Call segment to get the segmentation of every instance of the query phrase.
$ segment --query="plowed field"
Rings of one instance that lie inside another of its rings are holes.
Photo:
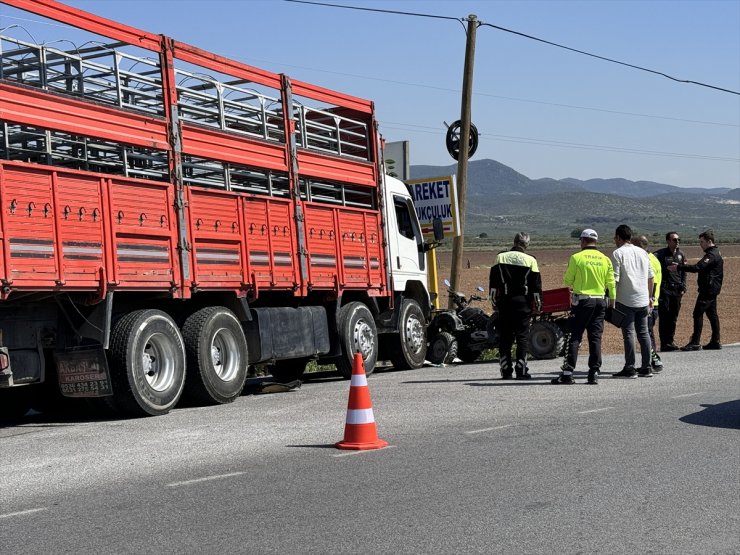
[[[724,259],[724,284],[718,300],[718,311],[720,316],[722,344],[740,343],[740,245],[719,245]],[[572,249],[556,249],[538,250],[531,248],[529,252],[537,257],[544,289],[551,289],[563,287],[562,280],[570,255],[578,249],[577,245]],[[481,284],[487,291],[489,270],[497,252],[491,252],[468,252],[463,258],[463,271],[458,289],[467,294],[474,292],[477,286]],[[696,274],[689,274],[687,279],[688,291],[684,297],[676,332],[675,343],[681,346],[687,343],[692,333],[692,313],[697,293],[696,282]],[[446,306],[446,289],[442,281],[450,275],[451,252],[440,252],[438,255],[440,306]],[[618,353],[623,351],[621,331],[607,324],[602,345],[603,353]],[[692,264],[697,262],[703,253],[698,246],[687,246],[683,249]],[[709,325],[705,316],[702,343],[709,342],[710,330]],[[600,249],[606,254],[611,254],[613,247],[600,245]],[[585,340],[582,346],[582,353],[588,352]],[[490,303],[485,303],[484,308],[490,313]],[[466,268],[469,260],[471,268]],[[657,337],[657,323],[655,331]]]

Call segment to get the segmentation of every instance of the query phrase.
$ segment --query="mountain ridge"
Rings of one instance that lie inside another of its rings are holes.
[[[720,236],[740,238],[740,188],[721,187],[717,188],[682,187],[644,180],[632,181],[622,178],[566,179],[543,178],[531,179],[510,167],[491,159],[482,159],[469,162],[465,228],[467,234],[507,235],[522,229],[542,234],[562,236],[580,227],[602,226],[601,233],[622,223],[627,223],[636,230],[657,235],[673,229],[697,234],[711,226]],[[457,163],[446,166],[411,165],[411,179],[457,174]]]

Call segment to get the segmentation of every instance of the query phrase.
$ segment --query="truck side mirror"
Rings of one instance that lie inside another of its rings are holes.
[[[433,232],[435,241],[439,242],[444,239],[444,226],[441,218],[434,218],[432,224],[433,222]]]

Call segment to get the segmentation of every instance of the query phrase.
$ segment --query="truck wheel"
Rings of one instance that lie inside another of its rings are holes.
[[[428,360],[434,364],[449,364],[457,357],[458,345],[456,338],[451,334],[447,332],[440,332],[431,339],[427,353]]]
[[[17,387],[4,388],[0,389],[0,421],[13,421],[21,419],[31,408],[33,398],[32,394],[37,386],[21,386]]]
[[[241,324],[233,312],[223,307],[206,307],[189,316],[183,326],[182,331],[187,357],[187,370],[183,395],[190,401],[199,404],[223,404],[232,402],[240,396],[247,379],[248,353],[247,344]]]
[[[461,360],[466,363],[474,363],[480,358],[482,354],[482,350],[472,350],[466,347],[459,347],[458,350],[457,357]]]
[[[529,354],[536,359],[554,359],[561,353],[564,347],[564,335],[561,329],[554,323],[547,321],[539,321],[532,323],[529,334]]]
[[[298,358],[294,359],[277,361],[272,365],[269,368],[271,374],[279,383],[288,383],[297,380],[301,378],[310,359],[308,358]]]
[[[391,343],[389,351],[389,357],[394,367],[399,370],[403,370],[419,368],[423,365],[426,355],[427,344],[426,339],[425,318],[419,305],[414,299],[408,299],[403,302],[399,318],[399,334],[391,339]]]
[[[170,316],[160,310],[146,309],[134,311],[126,315],[117,322],[111,333],[109,354],[114,395],[112,404],[117,409],[134,416],[153,416],[165,414],[175,406],[183,391],[185,379],[185,352],[183,340],[179,330]]]
[[[376,325],[369,309],[362,302],[351,302],[341,308],[338,317],[338,328],[342,350],[342,356],[336,361],[336,368],[341,375],[346,378],[351,378],[354,357],[354,353],[359,351],[363,357],[366,375],[370,375],[374,370],[378,354],[378,341]]]

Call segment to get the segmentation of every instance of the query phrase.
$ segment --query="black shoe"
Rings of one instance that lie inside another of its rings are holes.
[[[587,383],[589,385],[598,385],[598,377],[599,371],[597,370],[589,370],[588,374]]]
[[[661,359],[658,355],[657,353],[653,353],[653,357],[651,363],[652,368],[654,373],[658,373],[662,371],[663,369],[663,364]]]
[[[653,373],[650,367],[646,367],[648,368],[642,368],[637,371],[637,375],[640,377],[653,377]]]
[[[551,384],[560,385],[571,385],[575,383],[571,375],[560,375],[560,376],[551,380]]]
[[[682,350],[680,351],[698,351],[702,350],[702,346],[700,344],[694,343],[689,343],[680,349]]]
[[[612,378],[633,379],[637,378],[637,373],[635,369],[631,367],[625,367],[622,371],[612,374]]]
[[[661,352],[665,352],[678,351],[679,347],[674,343],[671,343],[661,347]]]
[[[518,380],[529,380],[531,379],[531,375],[527,372],[523,373],[517,373],[515,379]]]
[[[720,350],[722,349],[722,345],[718,342],[717,342],[712,341],[702,347],[705,350]]]
[[[502,379],[505,380],[510,380],[514,379],[512,373],[507,373],[503,374],[502,372]]]

